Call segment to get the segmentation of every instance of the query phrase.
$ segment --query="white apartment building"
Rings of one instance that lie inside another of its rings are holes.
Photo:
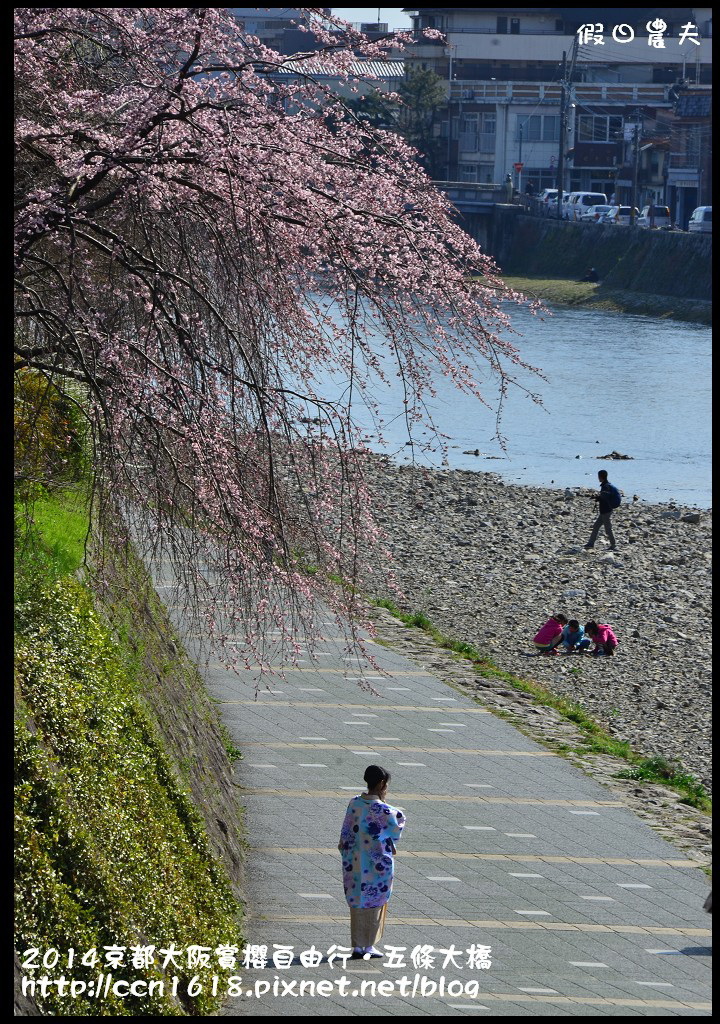
[[[441,130],[447,143],[447,181],[503,182],[509,172],[521,192],[530,181],[537,190],[557,186],[557,171],[562,139],[565,189],[587,189],[612,194],[623,157],[622,140],[636,123],[653,123],[665,111],[671,116],[677,93],[670,90],[684,81],[697,92],[710,91],[712,32],[711,9],[660,9],[528,9],[408,8],[416,31],[433,27],[444,33],[445,41],[423,41],[413,47],[406,60],[434,71],[447,82],[448,114]],[[680,183],[693,188],[693,170],[685,165]]]

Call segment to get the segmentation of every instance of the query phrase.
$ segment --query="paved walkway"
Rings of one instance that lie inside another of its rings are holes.
[[[315,664],[307,657],[255,700],[252,672],[233,673],[210,661],[208,689],[222,704],[222,717],[245,758],[235,766],[248,837],[246,939],[268,950],[268,966],[240,970],[243,993],[229,1000],[222,1015],[292,1015],[709,1016],[710,917],[701,909],[709,886],[699,870],[590,778],[397,653],[376,645],[372,649],[387,676],[372,674],[378,697],[357,687],[357,662],[346,657],[334,623],[327,621]],[[396,863],[396,881],[383,942],[392,959],[302,964],[298,955],[313,948],[326,956],[333,947],[349,945],[349,916],[343,893],[337,841],[348,798],[363,790],[362,774],[369,763],[378,763],[393,773],[388,800],[404,809],[408,820]],[[271,955],[282,945],[294,947],[291,967],[275,967]],[[183,637],[191,654],[197,641]]]

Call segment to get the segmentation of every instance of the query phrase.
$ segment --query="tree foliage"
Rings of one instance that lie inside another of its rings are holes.
[[[518,353],[496,333],[506,324],[490,262],[453,222],[447,200],[431,186],[411,147],[394,133],[356,122],[342,102],[308,75],[300,84],[286,85],[277,73],[288,60],[296,67],[315,54],[282,57],[243,32],[224,9],[16,9],[16,366],[39,373],[66,395],[80,381],[95,454],[95,503],[123,538],[162,544],[179,577],[208,600],[208,624],[216,634],[243,632],[250,662],[258,661],[261,625],[276,621],[285,637],[314,598],[322,597],[341,613],[353,612],[353,589],[337,590],[330,577],[354,580],[360,571],[359,552],[378,539],[361,473],[368,438],[355,425],[353,411],[361,401],[375,412],[374,395],[389,380],[400,379],[405,393],[402,413],[412,434],[427,418],[424,405],[434,375],[445,373],[458,387],[478,395],[483,368],[492,370],[503,393]],[[345,77],[359,50],[376,57],[380,51],[350,32],[330,34],[317,27],[323,59]],[[213,594],[231,616],[213,620]],[[484,272],[482,286],[467,279],[469,268]],[[328,390],[329,374],[345,384]],[[319,571],[302,571],[309,559]]]
[[[407,64],[405,76],[398,90],[402,103],[400,122],[400,129],[404,137],[420,154],[422,162],[431,177],[440,178],[443,167],[440,138],[435,133],[438,111],[446,106],[447,100],[445,85],[441,77],[430,69],[424,69]]]
[[[366,122],[376,128],[383,128],[394,127],[399,115],[399,104],[398,100],[378,90],[374,90],[368,93],[346,101],[346,105],[349,115],[362,122]]]
[[[77,398],[58,388],[43,374],[25,367],[15,374],[14,414],[16,491],[19,497],[35,493],[38,487],[48,488],[79,480],[83,472],[83,450],[84,418]]]

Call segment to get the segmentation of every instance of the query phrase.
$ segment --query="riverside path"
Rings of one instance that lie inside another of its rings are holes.
[[[701,909],[709,887],[700,869],[594,781],[401,654],[376,644],[370,648],[382,671],[366,675],[378,696],[358,687],[358,660],[347,655],[336,624],[328,617],[314,660],[306,653],[255,698],[253,671],[230,672],[212,652],[206,667],[206,683],[243,758],[234,769],[247,835],[245,938],[256,965],[237,969],[242,980],[218,1015],[634,1016],[709,1016],[710,917]],[[393,773],[387,801],[404,809],[408,821],[397,853],[395,885],[382,944],[385,960],[342,960],[349,946],[349,915],[343,892],[337,842],[348,799],[363,790],[362,773],[373,762]],[[199,656],[199,642],[176,612],[175,622],[189,654]],[[171,588],[159,578],[159,592],[173,608]]]

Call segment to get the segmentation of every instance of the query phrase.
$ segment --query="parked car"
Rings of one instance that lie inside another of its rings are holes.
[[[581,222],[598,223],[600,222],[605,214],[613,208],[611,206],[604,204],[600,204],[590,209],[579,218]]]
[[[703,206],[695,209],[689,220],[688,227],[688,232],[712,233],[712,206]]]
[[[640,215],[637,219],[637,226],[645,228],[671,228],[671,217],[669,207],[657,205],[650,206],[644,207]]]
[[[538,198],[540,216],[557,216],[557,206],[558,188],[553,189],[545,189]],[[563,192],[563,198],[567,196],[568,192]]]
[[[600,222],[604,223],[624,225],[630,225],[631,221],[631,206],[612,206],[601,218]],[[639,212],[637,208],[634,208],[635,221],[639,216]]]
[[[584,214],[592,210],[596,205],[608,205],[606,194],[580,191],[570,193],[567,219],[579,221]]]

